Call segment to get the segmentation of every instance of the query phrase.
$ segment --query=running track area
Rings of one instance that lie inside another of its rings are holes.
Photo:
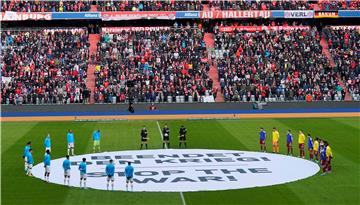
[[[318,108],[316,109],[283,109],[261,110],[191,110],[145,111],[136,112],[132,114],[126,111],[112,112],[32,112],[5,112],[1,113],[1,122],[37,121],[91,121],[114,120],[165,120],[188,119],[192,120],[203,119],[236,119],[259,118],[322,118],[345,117],[360,117],[360,108]]]

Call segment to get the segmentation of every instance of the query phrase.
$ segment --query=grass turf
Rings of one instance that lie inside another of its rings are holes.
[[[297,141],[297,130],[302,129],[313,136],[319,136],[329,141],[334,152],[333,173],[326,176],[317,175],[297,182],[267,187],[224,191],[202,192],[185,192],[184,197],[187,205],[196,204],[264,204],[270,205],[285,204],[310,204],[314,205],[327,204],[359,204],[359,186],[360,172],[359,167],[360,161],[359,156],[360,118],[323,118],[321,119],[264,119],[230,120],[209,120],[159,121],[161,128],[166,122],[173,134],[178,132],[180,125],[185,125],[188,130],[188,148],[230,149],[237,150],[258,150],[258,132],[261,125],[269,134],[274,126],[279,128],[280,134],[281,153],[286,153],[285,140],[285,134],[288,129],[293,130],[295,142]],[[112,192],[93,190],[82,190],[78,188],[70,188],[58,185],[45,183],[38,179],[25,176],[23,169],[23,161],[21,157],[25,143],[31,139],[34,152],[35,164],[41,162],[43,155],[43,141],[46,134],[50,133],[52,137],[52,159],[63,157],[66,153],[66,133],[68,128],[74,130],[76,147],[75,154],[92,153],[91,133],[96,129],[101,129],[103,138],[101,144],[102,151],[134,150],[139,149],[139,135],[142,124],[147,127],[150,139],[149,148],[161,148],[162,144],[156,121],[117,121],[115,122],[30,122],[2,123],[1,140],[2,149],[1,174],[1,190],[2,204],[28,204],[32,205],[43,204],[88,204],[183,204],[179,193],[142,193]],[[178,147],[177,137],[171,135],[171,147]],[[272,149],[269,138],[267,144],[268,149]],[[297,154],[298,150],[295,143],[294,152]]]

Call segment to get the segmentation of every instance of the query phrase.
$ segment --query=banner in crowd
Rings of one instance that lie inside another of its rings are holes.
[[[271,16],[271,11],[269,10],[224,10],[222,11],[204,11],[200,12],[200,18],[205,19],[229,19],[234,18],[232,19],[243,18],[270,18]]]
[[[137,12],[128,11],[124,12],[101,12],[101,18],[103,21],[122,20],[130,20],[149,19],[155,19],[170,20],[174,20],[176,15],[176,11],[145,11]]]
[[[314,11],[310,10],[291,10],[287,11],[284,11],[284,18],[302,18],[300,19],[309,18],[313,18],[314,16]]]
[[[52,20],[52,13],[50,12],[17,12],[8,11],[4,12],[1,12],[0,19],[0,21],[17,21],[34,20]]]
[[[13,77],[6,77],[2,76],[1,79],[2,83],[7,84],[11,82],[12,78]]]
[[[44,32],[46,33],[63,32],[63,31],[67,32],[69,31],[74,34],[75,33],[80,33],[86,31],[86,29],[84,28],[58,28],[54,29],[45,29]]]
[[[219,27],[219,31],[222,32],[232,32],[236,30],[240,31],[255,32],[272,30],[276,31],[283,30],[297,30],[299,29],[304,30],[308,30],[311,28],[308,26],[225,26],[223,27]]]
[[[176,14],[176,19],[196,19],[200,18],[200,12],[198,11],[177,11]]]
[[[339,10],[338,13],[339,17],[350,18],[359,18],[360,16],[360,10]]]
[[[338,11],[315,11],[315,15],[314,18],[338,18]]]
[[[168,30],[171,28],[169,27],[103,27],[102,30],[103,33],[121,33],[123,31],[153,31]]]
[[[284,18],[284,10],[271,10],[271,17],[274,18]]]
[[[360,26],[356,26],[354,25],[352,26],[330,26],[331,29],[336,30],[343,29],[356,30],[360,30]]]
[[[98,12],[56,12],[52,13],[52,19],[58,20],[75,19],[100,19],[100,13]]]

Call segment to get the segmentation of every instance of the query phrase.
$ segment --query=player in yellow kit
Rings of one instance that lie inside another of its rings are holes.
[[[324,141],[326,142],[324,142],[326,146],[326,173],[331,173],[331,161],[333,157],[332,150],[328,142]]]
[[[315,161],[318,162],[319,158],[319,139],[317,138],[315,138],[313,149],[314,153]]]
[[[298,142],[299,146],[299,150],[300,154],[299,157],[304,158],[305,156],[304,146],[305,140],[305,136],[302,130],[299,130]]]
[[[277,128],[274,127],[273,129],[272,136],[272,141],[273,153],[279,153],[279,133],[277,129]]]

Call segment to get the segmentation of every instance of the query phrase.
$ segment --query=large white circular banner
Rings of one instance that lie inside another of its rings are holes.
[[[133,191],[164,192],[178,192],[235,189],[275,185],[296,181],[309,177],[317,173],[320,169],[318,165],[310,161],[299,158],[276,154],[243,151],[223,150],[193,149],[164,149],[160,150],[147,150],[125,151],[109,152],[81,155],[70,157],[71,165],[71,173],[70,186],[79,187],[80,179],[80,174],[78,170],[78,165],[84,157],[87,159],[87,187],[95,189],[106,190],[107,178],[105,172],[105,168],[111,158],[115,163],[115,183],[114,190],[126,190],[124,172],[127,161],[131,161],[134,168],[134,186]],[[62,165],[64,158],[51,160],[51,166],[50,183],[63,184],[64,180],[64,173]],[[38,178],[42,179],[45,171],[42,163],[37,165],[33,169],[33,175]]]

